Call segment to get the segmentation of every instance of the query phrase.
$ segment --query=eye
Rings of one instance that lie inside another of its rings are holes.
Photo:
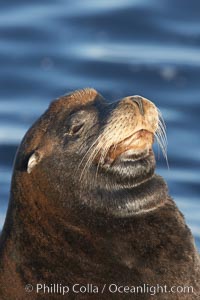
[[[65,135],[72,136],[80,133],[81,129],[83,128],[85,124],[85,120],[82,119],[81,121],[80,118],[76,118],[70,121],[72,122],[69,122],[67,128],[68,126],[67,131],[65,134]]]
[[[70,135],[74,135],[80,132],[81,128],[82,129],[84,125],[84,123],[78,123],[80,124],[76,124],[72,125],[69,131]]]
[[[72,113],[67,121],[67,127],[65,135],[72,136],[79,135],[82,130],[85,124],[87,123],[88,119],[88,112],[84,110],[80,110]]]

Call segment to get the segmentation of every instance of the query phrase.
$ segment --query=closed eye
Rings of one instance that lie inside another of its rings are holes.
[[[84,123],[81,123],[72,125],[71,126],[68,132],[65,133],[64,136],[72,136],[78,134],[80,132],[84,125]]]
[[[76,134],[81,130],[84,125],[84,123],[80,123],[80,124],[73,125],[70,130],[70,133],[74,135],[75,134]]]

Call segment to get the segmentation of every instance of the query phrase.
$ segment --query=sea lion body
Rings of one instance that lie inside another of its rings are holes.
[[[63,97],[52,103],[49,108],[32,127],[25,136],[17,153],[13,175],[8,211],[0,242],[0,300],[47,299],[62,299],[61,289],[57,287],[68,286],[69,290],[65,296],[68,299],[149,299],[155,291],[154,298],[163,300],[174,299],[200,299],[200,260],[192,235],[185,222],[184,218],[169,195],[164,180],[159,176],[154,174],[155,164],[154,156],[151,149],[155,135],[159,128],[159,116],[156,108],[150,101],[138,96],[125,98],[109,105],[94,89],[84,89]],[[48,293],[43,290],[36,291],[38,283],[52,288]],[[144,291],[134,292],[136,286],[142,286]],[[33,286],[33,291],[26,292],[28,284]],[[87,292],[79,291],[81,285],[86,287]],[[185,291],[180,293],[181,286]],[[175,288],[179,286],[179,293]],[[167,291],[161,291],[165,287]]]

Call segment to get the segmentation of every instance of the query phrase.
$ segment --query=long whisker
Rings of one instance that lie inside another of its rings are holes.
[[[105,147],[103,153],[101,153],[100,160],[99,158],[96,172],[95,180],[97,180],[97,177],[99,169],[100,163],[104,161],[106,156],[107,156],[108,152],[110,148],[111,147],[107,147],[106,149]],[[107,141],[106,140],[104,144],[106,144]]]
[[[159,117],[159,119],[162,123],[165,129],[166,129],[166,125],[163,117],[161,111],[157,108],[158,113]]]
[[[155,135],[157,142],[161,149],[164,157],[166,161],[167,166],[169,169],[169,166],[167,154],[167,150],[166,146],[163,142],[162,136],[159,135],[161,134],[157,131],[155,134]]]
[[[164,148],[165,148],[166,151],[167,147],[167,138],[165,132],[163,132],[163,130],[159,125],[157,132],[156,132],[158,136],[159,136]]]
[[[166,130],[161,122],[159,120],[158,127],[159,125],[159,130],[162,134],[166,144],[167,144],[167,139]]]
[[[106,157],[111,145],[109,141],[111,140],[112,134],[113,134],[111,129],[105,127],[102,131],[102,132],[99,136],[91,146],[89,150],[87,151],[88,157],[88,158],[85,164],[81,173],[80,180],[81,180],[85,172],[85,171],[89,169],[96,156],[100,153],[100,156],[98,160],[99,161],[98,163],[96,175],[97,176],[99,166],[101,162],[104,162],[105,158]],[[81,161],[81,165],[82,164],[84,159],[83,158]],[[87,156],[85,154],[84,158]],[[80,163],[79,166],[80,168]]]
[[[101,149],[107,141],[105,140],[103,143],[103,139],[105,139],[103,134],[101,134],[95,141],[91,146],[87,152],[87,154],[89,154],[88,158],[85,164],[81,173],[80,180],[85,172],[86,169],[89,169],[96,156],[98,155],[101,150]],[[83,163],[83,159],[82,158],[81,164]],[[83,157],[86,158],[86,155]],[[101,158],[100,156],[100,160],[101,162]],[[91,154],[90,152],[91,150]]]
[[[157,142],[160,147],[164,157],[166,161],[167,166],[169,169],[169,166],[167,154],[167,147],[168,141],[167,143],[166,127],[162,114],[158,108],[157,109],[159,118],[158,123],[158,129],[156,131],[155,135]]]
[[[167,141],[166,137],[163,133],[162,130],[158,129],[156,133],[157,133],[157,134],[160,138],[160,139],[162,142],[163,146],[167,152]]]

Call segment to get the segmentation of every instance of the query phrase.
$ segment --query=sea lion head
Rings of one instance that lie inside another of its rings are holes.
[[[49,108],[27,133],[20,148],[16,162],[16,169],[18,173],[23,173],[26,181],[41,192],[55,205],[63,207],[63,209],[87,207],[92,210],[108,215],[118,217],[125,217],[151,210],[161,205],[164,198],[165,189],[162,180],[154,174],[155,166],[155,161],[152,147],[155,137],[161,130],[158,110],[152,102],[140,96],[129,96],[111,103],[106,101],[95,89],[83,89],[62,97],[52,103]]]

